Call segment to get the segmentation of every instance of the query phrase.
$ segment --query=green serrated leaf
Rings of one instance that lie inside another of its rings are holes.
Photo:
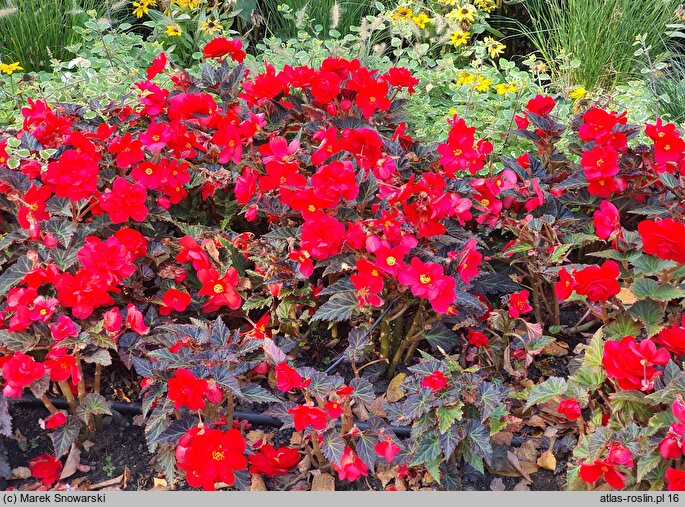
[[[321,320],[326,321],[334,321],[338,322],[350,319],[354,310],[358,308],[359,303],[355,293],[347,293],[347,292],[332,296],[329,300],[318,309],[311,319],[313,321]]]
[[[679,298],[685,297],[685,291],[669,284],[663,283],[661,284],[654,280],[647,278],[637,279],[632,285],[630,289],[638,299],[644,299],[648,298],[660,301],[667,302]]]
[[[265,308],[263,307],[269,306],[273,303],[274,299],[272,296],[262,297],[253,295],[242,304],[242,310],[246,312],[251,310]]]
[[[636,336],[640,331],[640,327],[629,315],[621,314],[610,324],[604,328],[605,332],[607,338],[613,340],[619,340],[626,336]]]
[[[659,332],[663,327],[664,309],[654,301],[648,300],[642,300],[635,303],[628,309],[628,313],[632,316],[640,320],[644,325],[646,329],[649,338]]]
[[[77,417],[69,415],[65,424],[57,428],[51,435],[56,457],[59,458],[65,454],[69,449],[78,436],[81,428],[81,423]]]
[[[428,463],[434,460],[439,456],[441,451],[440,444],[437,433],[434,431],[430,431],[423,434],[413,459],[410,464],[412,466]]]
[[[343,439],[337,431],[334,429],[326,432],[323,436],[323,440],[321,444],[321,450],[325,458],[332,464],[339,465],[343,456],[344,450],[346,445]]]
[[[565,394],[568,388],[567,382],[565,379],[558,377],[550,377],[542,383],[534,386],[530,391],[524,410],[527,410],[537,404],[549,401],[556,396],[560,396]]]
[[[439,407],[436,409],[436,413],[438,420],[439,433],[444,434],[451,428],[455,421],[460,421],[463,416],[463,408],[464,404],[459,400],[456,405]]]
[[[262,236],[263,239],[285,239],[296,238],[300,236],[301,232],[301,228],[289,227],[281,227],[267,233]]]
[[[256,384],[249,384],[241,388],[241,394],[238,396],[248,402],[259,403],[269,403],[281,401],[264,388]]]
[[[91,420],[94,415],[105,415],[103,414],[111,415],[112,413],[106,400],[102,395],[95,393],[91,393],[87,395],[77,408],[76,414],[85,424],[90,424]]]
[[[656,468],[663,460],[662,456],[657,452],[652,452],[652,453],[642,456],[638,459],[637,466],[637,483],[641,482],[648,473]]]
[[[13,286],[19,283],[21,279],[23,279],[27,272],[31,270],[34,264],[25,256],[21,256],[17,261],[17,262],[4,271],[0,276],[0,297],[4,296]]]

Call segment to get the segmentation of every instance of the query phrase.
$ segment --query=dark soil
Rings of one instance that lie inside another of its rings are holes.
[[[142,427],[134,426],[131,417],[115,413],[113,416],[106,416],[103,420],[103,426],[94,439],[94,445],[86,450],[82,447],[80,463],[91,467],[88,472],[78,472],[68,479],[69,481],[86,476],[92,485],[121,475],[127,466],[131,474],[126,490],[151,489],[154,467],[151,463],[152,455],[148,453]],[[39,427],[38,420],[48,415],[46,410],[39,407],[11,404],[9,410],[13,420],[13,428],[22,434],[17,438],[5,440],[9,461],[11,467],[27,467],[30,459],[52,449],[52,444],[46,432]],[[17,487],[23,483],[32,481],[9,481],[9,485]]]

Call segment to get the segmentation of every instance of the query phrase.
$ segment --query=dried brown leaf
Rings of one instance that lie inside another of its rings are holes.
[[[65,462],[64,466],[60,475],[60,480],[66,479],[71,476],[78,471],[78,469],[80,462],[80,451],[74,442],[72,444],[68,456]]]
[[[537,463],[541,468],[552,471],[556,471],[556,464],[557,464],[555,456],[553,455],[551,451],[547,450],[541,454],[541,456],[537,459]]]
[[[327,473],[323,473],[318,475],[313,478],[311,490],[314,491],[335,491],[335,481],[332,475]]]
[[[402,373],[399,373],[391,380],[386,391],[386,398],[388,402],[395,402],[400,400],[405,396],[405,392],[402,388],[402,384],[406,378],[406,374]]]
[[[261,475],[259,474],[253,474],[251,480],[250,491],[267,491],[266,485]]]

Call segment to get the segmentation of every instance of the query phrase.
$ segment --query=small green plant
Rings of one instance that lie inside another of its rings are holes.
[[[644,43],[658,53],[657,49],[666,50],[662,36],[667,24],[673,20],[679,0],[668,0],[649,2],[636,2],[632,0],[563,0],[551,2],[546,0],[525,0],[525,6],[531,18],[530,26],[518,23],[520,30],[530,41],[557,79],[566,79],[558,64],[560,56],[567,54],[582,60],[582,64],[568,69],[570,79],[573,85],[582,85],[589,89],[599,87],[611,90],[616,84],[640,74],[642,63],[634,54],[633,42],[638,35],[644,34]]]
[[[272,34],[281,37],[295,37],[300,27],[300,22],[305,15],[310,20],[312,28],[321,24],[323,36],[328,37],[332,29],[342,34],[350,33],[350,27],[359,25],[361,19],[372,11],[374,3],[370,0],[289,0],[278,2],[262,0],[259,4],[259,8],[266,22],[267,34]]]
[[[112,455],[110,455],[107,451],[105,454],[105,465],[102,467],[103,471],[108,475],[106,476],[112,478],[116,469],[116,468],[112,461]]]
[[[80,40],[79,33],[73,29],[87,19],[87,11],[91,9],[100,9],[102,14],[113,9],[105,7],[110,1],[82,0],[0,0],[0,63],[20,62],[25,71],[49,70],[52,66],[52,60],[63,60],[68,54],[67,46]]]

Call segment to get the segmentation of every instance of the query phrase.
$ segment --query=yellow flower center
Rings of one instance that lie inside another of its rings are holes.
[[[222,284],[218,283],[214,285],[213,290],[216,294],[219,294],[224,292],[224,288]]]
[[[430,276],[425,274],[421,274],[419,278],[420,282],[423,284],[427,284],[431,283],[431,279],[432,280]]]
[[[217,461],[220,461],[224,459],[225,453],[222,451],[213,451],[212,454],[212,458]]]
[[[485,198],[480,201],[483,206],[487,207],[490,203],[491,202],[487,199]]]
[[[390,256],[386,258],[386,264],[389,266],[394,266],[396,263],[396,259],[394,256]]]
[[[150,176],[154,173],[153,172],[152,168],[148,168],[145,170],[145,174],[149,176]]]

